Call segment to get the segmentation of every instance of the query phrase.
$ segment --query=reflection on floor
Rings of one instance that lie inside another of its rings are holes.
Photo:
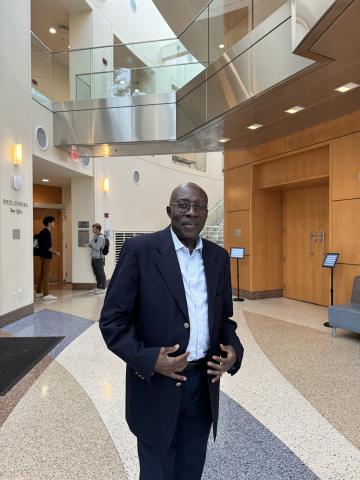
[[[210,441],[204,480],[227,479],[274,480],[297,479],[360,480],[360,415],[358,405],[360,394],[360,336],[341,331],[335,340],[322,324],[327,318],[326,308],[285,299],[253,300],[234,305],[239,334],[245,346],[245,357],[242,369],[235,377],[226,376],[222,381],[221,410],[219,434],[216,444]],[[124,363],[106,349],[100,334],[97,322],[104,297],[65,289],[52,292],[60,297],[56,302],[36,301],[36,313],[0,330],[0,336],[11,335],[25,336],[62,335],[66,337],[56,352],[45,358],[4,397],[0,399],[0,480],[37,479],[136,480],[138,474],[135,437],[128,430],[124,417]]]

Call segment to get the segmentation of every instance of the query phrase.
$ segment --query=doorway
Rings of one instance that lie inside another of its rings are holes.
[[[52,232],[52,245],[56,250],[60,251],[60,257],[54,254],[51,262],[50,281],[51,284],[58,284],[62,283],[63,276],[62,275],[62,211],[57,209],[45,208],[34,208],[33,215],[33,223],[34,233],[39,233],[44,228],[43,219],[47,216],[51,216],[55,218],[55,228]],[[34,257],[34,284],[37,285],[40,272],[40,261],[39,257]]]
[[[283,194],[283,213],[284,235],[283,241],[284,255],[284,297],[313,303],[321,305],[328,305],[329,295],[329,270],[322,267],[323,258],[328,246],[329,216],[329,186],[317,186],[286,191]]]

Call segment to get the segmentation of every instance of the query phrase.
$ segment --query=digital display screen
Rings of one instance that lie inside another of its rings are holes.
[[[324,260],[322,266],[328,268],[334,268],[337,262],[339,255],[339,253],[327,253],[324,258]]]
[[[236,258],[243,259],[245,255],[245,248],[241,247],[232,247],[230,251],[230,257],[232,258]]]

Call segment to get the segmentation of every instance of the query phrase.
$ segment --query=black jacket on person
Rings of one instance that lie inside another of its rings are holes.
[[[132,432],[142,441],[161,451],[168,449],[174,435],[181,397],[181,389],[175,385],[178,381],[154,372],[154,368],[161,346],[181,345],[175,355],[185,353],[189,340],[189,328],[183,324],[190,323],[188,313],[186,298],[181,272],[169,227],[162,231],[135,237],[125,242],[118,262],[108,288],[100,320],[100,328],[108,348],[127,363],[126,382],[126,418]],[[203,239],[203,258],[208,294],[208,314],[210,341],[210,355],[220,355],[219,343],[234,346],[238,360],[232,371],[233,374],[239,369],[243,355],[243,348],[235,332],[237,324],[229,318],[233,315],[229,256],[224,249],[213,243]],[[209,375],[209,386],[212,411],[214,436],[216,435],[219,403],[219,383],[212,383]]]
[[[39,249],[40,247],[39,256],[42,258],[48,259],[52,259],[52,252],[48,251],[50,250],[48,249],[52,247],[52,242],[51,233],[48,228],[45,227],[45,228],[40,231],[38,240],[39,242]]]

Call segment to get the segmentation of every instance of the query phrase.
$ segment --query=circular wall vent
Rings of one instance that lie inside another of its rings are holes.
[[[139,184],[140,182],[140,172],[137,170],[136,169],[133,173],[133,179],[135,184]]]
[[[37,143],[40,149],[43,150],[47,150],[48,146],[48,135],[46,130],[45,127],[39,125],[39,126],[36,127],[36,137]]]
[[[85,154],[82,154],[80,157],[80,161],[81,165],[85,168],[88,168],[90,164],[90,159],[89,155]]]

